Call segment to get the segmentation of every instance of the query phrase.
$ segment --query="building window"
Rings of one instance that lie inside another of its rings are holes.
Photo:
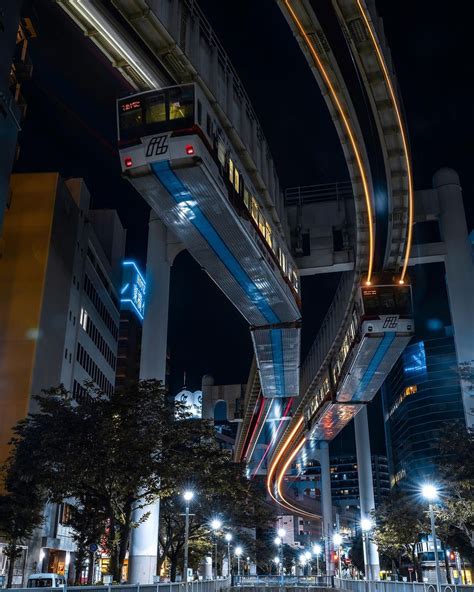
[[[86,310],[83,308],[81,308],[80,319],[80,324],[82,328],[86,331],[87,331],[88,318],[88,314]]]

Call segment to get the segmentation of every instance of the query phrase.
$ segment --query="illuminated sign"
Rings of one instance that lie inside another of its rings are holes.
[[[145,305],[146,284],[144,278],[137,266],[133,261],[124,261],[123,264],[123,275],[122,273],[123,282],[120,294],[121,302],[121,308],[130,310],[136,314],[143,321]]]
[[[421,341],[408,347],[405,351],[403,355],[404,365],[404,374],[412,374],[425,373],[427,369],[426,358],[425,350],[423,341]]]
[[[141,102],[138,100],[137,100],[121,104],[121,108],[122,112],[126,112],[131,110],[136,109],[141,107]]]

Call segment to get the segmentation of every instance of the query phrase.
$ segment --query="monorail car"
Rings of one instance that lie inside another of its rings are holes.
[[[117,104],[120,158],[123,173],[159,216],[166,226],[170,227],[191,254],[249,322],[264,396],[269,397],[297,396],[299,391],[300,323],[300,303],[298,274],[286,244],[217,119],[213,108],[198,85],[188,84],[136,94],[119,100]]]
[[[372,400],[390,371],[412,337],[414,330],[412,306],[411,287],[406,284],[380,284],[376,285],[364,285],[360,287],[349,324],[338,352],[333,356],[317,385],[310,403],[305,409],[306,429],[311,439],[330,441],[345,427],[364,405]]]

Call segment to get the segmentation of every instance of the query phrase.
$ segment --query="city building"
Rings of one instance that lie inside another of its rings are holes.
[[[398,483],[402,486],[410,488],[414,484],[436,475],[438,451],[434,444],[448,421],[458,420],[463,423],[464,415],[455,347],[451,326],[446,326],[441,336],[416,340],[408,347],[389,375],[382,389],[387,449],[389,461],[390,481],[392,486]]]
[[[92,381],[109,396],[114,390],[119,321],[119,287],[125,240],[125,232],[115,210],[89,210],[90,195],[82,179],[63,180],[57,173],[11,175],[12,201],[6,216],[0,257],[0,454],[2,463],[7,455],[12,426],[34,409],[33,395],[46,388],[63,384],[79,404],[85,396],[84,381]],[[68,505],[64,503],[58,506],[50,505],[46,507],[44,526],[36,532],[29,547],[24,573],[15,573],[15,585],[21,585],[23,577],[34,571],[52,571],[64,574],[69,563],[72,570],[74,546],[67,523]],[[18,561],[18,569],[22,569],[22,561]]]
[[[0,156],[0,236],[2,230],[5,208],[9,207],[11,200],[10,175],[18,153],[18,133],[21,128],[21,121],[26,111],[26,103],[21,93],[21,84],[32,76],[32,66],[28,53],[28,41],[37,36],[30,18],[20,18],[21,0],[9,0],[0,11]]]
[[[116,377],[116,389],[126,389],[130,384],[139,380],[142,331],[146,288],[145,278],[134,261],[124,261],[120,298],[120,319],[118,345]]]

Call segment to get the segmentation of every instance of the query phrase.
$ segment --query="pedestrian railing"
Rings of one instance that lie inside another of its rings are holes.
[[[440,584],[439,589],[436,583],[430,582],[399,582],[387,580],[381,580],[373,581],[349,579],[344,579],[334,578],[334,587],[347,592],[474,592],[474,585],[448,584]]]
[[[128,584],[84,586],[64,586],[63,589],[49,587],[31,588],[15,588],[15,592],[64,592],[94,592],[219,592],[230,587],[231,583],[230,578],[220,578],[211,580],[199,580],[186,582],[162,582],[154,584]]]
[[[234,576],[234,585],[241,587],[268,587],[272,588],[289,587],[301,587],[305,588],[314,587],[319,587],[324,588],[333,587],[333,577],[329,576],[291,576],[287,575],[283,576],[273,575],[258,575],[253,576]]]

